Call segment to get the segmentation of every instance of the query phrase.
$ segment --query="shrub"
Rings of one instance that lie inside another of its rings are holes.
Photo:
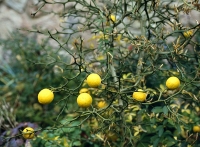
[[[61,26],[62,31],[52,30],[45,31],[37,29],[35,32],[39,32],[47,36],[57,44],[57,47],[53,53],[48,53],[48,50],[40,48],[41,52],[45,51],[44,57],[50,57],[52,63],[45,60],[40,61],[28,60],[40,66],[51,67],[56,65],[63,74],[55,76],[62,79],[60,83],[46,83],[54,89],[55,95],[65,94],[65,98],[56,101],[64,104],[53,125],[47,128],[41,127],[42,132],[33,143],[37,147],[39,143],[45,146],[128,146],[163,146],[198,146],[199,142],[199,134],[192,131],[193,125],[199,125],[200,118],[199,109],[199,45],[198,41],[199,27],[199,23],[187,27],[182,24],[179,17],[181,13],[189,14],[193,10],[199,11],[199,5],[197,1],[180,3],[178,4],[173,1],[155,1],[151,0],[133,1],[128,0],[122,1],[100,1],[72,0],[68,1],[51,2],[43,1],[38,2],[39,10],[46,11],[42,8],[46,5],[59,5],[63,7],[62,11],[58,12],[51,12],[59,16],[64,20]],[[87,88],[93,99],[93,103],[91,107],[87,108],[79,108],[75,102],[81,88]],[[100,87],[92,88],[88,86],[85,80],[90,73],[98,73],[102,79]],[[166,87],[165,83],[168,78],[173,76],[177,77],[181,84],[178,88],[171,90]],[[146,100],[143,102],[132,99],[132,94],[137,91],[147,94]],[[108,104],[103,108],[98,108],[97,103],[103,100]],[[70,59],[67,61],[61,57],[59,53],[64,53]],[[57,104],[52,101],[51,106]],[[61,114],[67,113],[64,118]],[[48,75],[54,70],[50,69]],[[70,77],[67,73],[72,73]],[[33,15],[37,15],[36,11]]]

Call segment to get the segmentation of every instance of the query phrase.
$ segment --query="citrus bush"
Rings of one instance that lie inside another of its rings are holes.
[[[198,4],[195,0],[193,3],[185,2],[173,5],[173,1],[163,2],[165,1],[106,1],[103,3],[95,1],[75,0],[68,2],[55,2],[53,3],[64,7],[63,10],[55,14],[59,15],[63,21],[62,25],[63,31],[53,31],[49,30],[47,35],[53,40],[57,42],[57,51],[63,51],[70,56],[72,62],[58,64],[61,70],[75,73],[73,78],[64,77],[63,80],[67,82],[54,87],[55,97],[62,91],[66,93],[72,100],[75,109],[68,109],[68,114],[76,114],[71,121],[64,117],[66,124],[60,124],[55,121],[56,127],[50,127],[52,130],[67,127],[72,121],[79,121],[76,127],[87,134],[86,138],[78,134],[79,146],[83,146],[86,142],[93,146],[179,146],[197,146],[199,142],[199,138],[197,128],[193,132],[193,126],[199,125],[199,70],[199,45],[197,39],[199,31],[199,24],[189,26],[185,26],[180,22],[179,15],[181,13],[189,14],[191,10],[198,10]],[[75,88],[69,87],[68,83],[80,77],[82,80],[75,84]],[[65,135],[69,142],[73,144],[76,139]],[[49,4],[45,1],[41,1],[42,6]],[[136,23],[140,23],[138,27],[134,28]],[[66,109],[69,104],[62,108]],[[42,32],[42,30],[37,30],[37,32]],[[83,88],[87,89],[84,93]],[[52,56],[56,61],[56,57]],[[37,15],[37,12],[32,14]],[[68,132],[63,131],[64,134]]]
[[[87,139],[80,137],[80,145],[84,146],[84,142],[92,141],[91,145],[110,146],[197,146],[199,142],[199,138],[197,128],[193,132],[193,126],[199,125],[199,69],[199,46],[198,42],[199,24],[195,25],[187,26],[182,25],[179,18],[179,13],[184,13],[189,14],[191,10],[198,10],[197,3],[184,2],[177,5],[173,5],[173,1],[166,2],[162,1],[105,1],[105,3],[94,1],[89,2],[84,0],[79,1],[62,2],[63,10],[67,9],[67,14],[64,10],[58,13],[60,17],[64,20],[62,25],[63,31],[49,32],[48,36],[57,42],[58,46],[58,50],[63,50],[70,55],[74,62],[67,63],[68,70],[64,64],[59,66],[64,70],[70,71],[72,67],[76,74],[73,79],[66,78],[66,82],[71,81],[83,75],[82,82],[76,84],[76,88],[63,89],[68,87],[67,83],[60,87],[54,87],[58,91],[66,91],[66,93],[71,93],[70,97],[76,95],[77,99],[74,100],[74,104],[80,107],[73,111],[69,111],[69,113],[77,113],[78,117],[73,118],[82,122],[76,127],[80,127],[82,131],[85,131],[84,125],[88,125]],[[136,23],[140,24],[138,28],[133,28]],[[68,137],[70,143],[73,139]],[[81,98],[80,95],[87,95]],[[40,3],[48,4],[44,1]]]
[[[139,147],[150,146],[148,147],[192,146],[197,147],[200,142],[198,127],[200,122],[200,110],[199,105],[200,101],[199,66],[199,55],[200,51],[198,33],[199,35],[199,22],[190,26],[184,26],[180,19],[180,14],[189,14],[193,10],[199,11],[199,5],[197,1],[189,2],[185,1],[178,3],[174,3],[175,1],[136,0],[114,1],[104,1],[102,4],[100,1],[73,0],[69,1],[63,1],[55,2],[40,1],[38,4],[39,10],[32,14],[36,16],[38,11],[45,11],[44,5],[59,5],[64,8],[58,12],[45,12],[60,16],[62,21],[61,25],[62,31],[54,30],[35,30],[36,33],[40,33],[47,36],[58,45],[53,54],[43,55],[51,58],[54,62],[49,63],[45,60],[38,62],[30,60],[38,65],[55,66],[65,74],[58,75],[63,79],[58,84],[48,84],[54,94],[55,100],[48,105],[55,106],[59,103],[64,104],[52,126],[44,127],[40,127],[41,133],[32,142],[32,146],[57,146],[120,146],[135,146]],[[71,59],[67,61],[60,57],[61,52]],[[55,99],[61,94],[65,93],[65,98]],[[68,77],[67,73],[72,73],[72,76]],[[49,86],[46,85],[38,91]],[[65,116],[60,114],[66,113]]]

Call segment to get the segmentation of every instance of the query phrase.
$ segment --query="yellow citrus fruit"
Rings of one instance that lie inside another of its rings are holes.
[[[176,77],[171,77],[167,79],[166,84],[167,88],[172,90],[178,88],[180,85],[180,80]]]
[[[88,85],[93,88],[94,88],[98,87],[101,83],[101,78],[98,74],[94,73],[93,73],[89,75],[86,80]]]
[[[34,138],[35,135],[34,130],[34,129],[30,127],[26,127],[22,132],[22,136],[26,139],[30,139]]]
[[[84,88],[80,89],[79,93],[90,93],[88,89],[87,88]]]
[[[78,95],[80,96],[77,97],[77,103],[79,107],[85,108],[89,107],[92,103],[92,96],[91,98],[90,94],[86,93],[82,93]]]
[[[133,99],[138,100],[136,101],[144,102],[146,100],[147,94],[143,92],[133,92],[133,96],[132,94]]]
[[[193,126],[193,132],[200,132],[200,126]]]
[[[107,105],[106,101],[103,100],[103,101],[98,102],[97,106],[99,107],[97,108],[103,108],[107,106]]]
[[[189,31],[185,31],[183,34],[185,38],[186,37],[187,38],[192,36],[193,34],[193,30],[188,30]]]
[[[114,22],[116,22],[116,16],[112,14],[110,15],[110,19]]]
[[[48,89],[44,88],[46,89],[41,90],[38,95],[38,99],[39,103],[44,104],[48,104],[52,102],[54,98],[54,95],[52,91]]]

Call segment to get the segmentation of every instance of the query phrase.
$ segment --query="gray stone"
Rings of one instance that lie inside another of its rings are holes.
[[[11,9],[9,9],[5,6],[1,5],[3,6],[0,6],[0,32],[1,32],[0,34],[0,38],[4,38],[4,39],[8,37],[10,33],[17,29],[18,28],[20,28],[22,24],[22,20],[23,21],[21,17],[18,13]]]
[[[18,12],[22,13],[27,2],[27,0],[5,0],[5,3],[10,7]]]

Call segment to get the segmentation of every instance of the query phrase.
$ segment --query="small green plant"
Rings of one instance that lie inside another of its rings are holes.
[[[46,127],[54,124],[54,121],[60,113],[60,110],[67,104],[59,103],[55,106],[54,105],[44,106],[39,104],[37,99],[37,95],[40,89],[49,87],[47,85],[59,85],[62,81],[62,74],[69,77],[72,76],[72,73],[65,73],[60,71],[59,67],[52,63],[52,59],[49,57],[45,57],[54,52],[53,48],[48,44],[48,39],[44,39],[42,43],[40,44],[37,43],[37,35],[30,34],[30,35],[27,39],[27,36],[18,32],[14,32],[8,40],[0,40],[0,43],[3,49],[3,57],[0,61],[2,63],[0,66],[0,96],[1,94],[0,103],[1,104],[0,111],[1,117],[0,115],[1,128],[0,145],[11,146],[11,144],[16,144],[16,146],[20,146],[25,143],[22,138],[20,141],[17,136],[20,136],[22,130],[27,126],[33,127],[37,130],[39,129],[36,123],[40,126]],[[60,96],[56,96],[57,103],[59,100],[59,98],[64,98],[65,94],[60,93]],[[46,66],[46,64],[41,65],[40,63],[44,61],[50,65]],[[64,60],[67,60],[67,57],[61,55],[60,58],[64,58]],[[64,111],[62,114],[63,115],[67,114]],[[46,52],[42,50],[46,48]],[[73,85],[73,82],[69,83]],[[19,144],[16,143],[17,140]]]

